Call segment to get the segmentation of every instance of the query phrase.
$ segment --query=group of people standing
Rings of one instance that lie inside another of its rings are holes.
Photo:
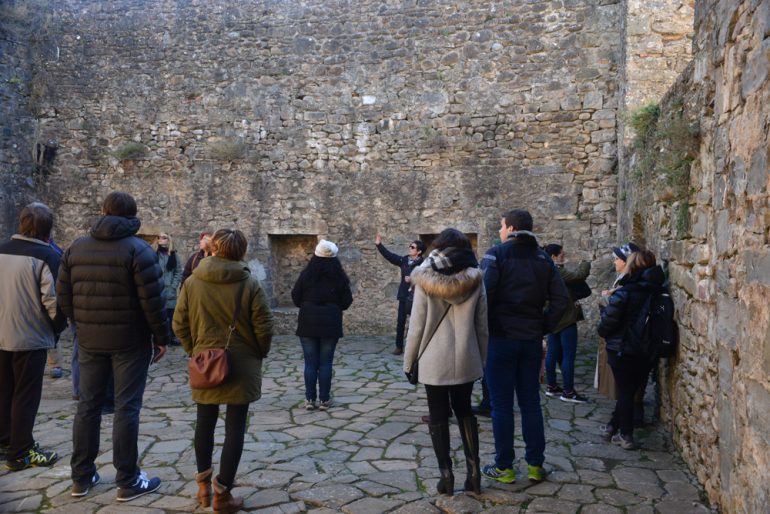
[[[150,478],[139,469],[137,443],[140,411],[149,366],[163,357],[167,346],[177,337],[187,356],[221,346],[227,334],[231,366],[227,381],[213,388],[191,390],[197,413],[194,443],[199,504],[221,512],[237,512],[244,502],[231,494],[243,448],[249,405],[261,397],[262,363],[270,351],[273,321],[266,294],[243,260],[248,242],[240,230],[225,229],[201,234],[198,250],[183,267],[168,233],[162,233],[153,247],[136,236],[140,227],[135,199],[125,192],[112,192],[103,201],[101,215],[88,234],[74,241],[61,258],[48,244],[54,216],[44,204],[34,203],[22,210],[19,233],[0,247],[0,442],[9,470],[53,464],[59,456],[42,448],[33,439],[32,430],[40,399],[46,352],[69,321],[77,331],[80,373],[78,405],[73,426],[72,496],[83,497],[101,480],[94,463],[100,447],[100,424],[108,383],[114,381],[113,463],[116,469],[117,501],[129,501],[160,488],[160,478]],[[378,234],[376,248],[390,262],[402,268],[395,354],[404,354],[404,370],[411,382],[424,384],[429,408],[429,431],[440,470],[439,493],[454,493],[448,422],[453,412],[458,421],[467,465],[465,491],[481,492],[481,475],[505,483],[514,482],[514,391],[520,408],[529,480],[543,481],[545,441],[539,382],[543,335],[552,334],[554,351],[547,367],[549,390],[554,391],[552,368],[560,355],[566,395],[576,395],[569,368],[576,344],[574,298],[567,285],[588,275],[584,265],[570,277],[558,266],[564,255],[560,247],[546,253],[537,243],[530,213],[517,208],[500,216],[500,243],[487,251],[479,264],[467,236],[455,229],[446,229],[433,241],[429,255],[423,242],[416,239],[403,258],[386,250]],[[350,281],[338,258],[338,246],[322,239],[292,288],[292,300],[299,309],[297,329],[304,357],[305,409],[326,410],[334,405],[331,391],[335,345],[342,336],[342,313],[353,303]],[[629,393],[649,370],[623,355],[623,323],[628,323],[651,283],[660,288],[662,277],[650,252],[633,252],[602,317],[599,333],[606,337],[609,364],[618,376],[619,399],[615,414],[605,430],[625,448],[633,442],[628,422]],[[477,421],[470,403],[474,382],[483,377],[488,385],[495,443],[495,462],[481,468]],[[213,470],[214,433],[220,405],[227,405],[224,442],[218,475]]]

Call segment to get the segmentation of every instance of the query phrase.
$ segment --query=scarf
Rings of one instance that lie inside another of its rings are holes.
[[[428,257],[421,266],[428,266],[437,272],[446,275],[452,275],[470,267],[478,267],[478,262],[472,250],[449,247],[441,250],[436,249],[431,252]]]

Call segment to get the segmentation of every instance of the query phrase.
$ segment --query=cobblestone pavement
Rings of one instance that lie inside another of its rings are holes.
[[[338,405],[327,411],[306,412],[303,407],[302,362],[300,347],[295,337],[278,337],[266,365],[262,400],[253,403],[235,493],[245,498],[245,511],[275,513],[314,512],[374,513],[389,512],[407,513],[534,512],[597,514],[696,513],[712,512],[702,498],[702,491],[662,432],[654,428],[636,432],[643,450],[626,451],[602,441],[598,427],[609,419],[612,404],[587,386],[593,378],[593,344],[581,343],[586,352],[577,357],[577,386],[590,397],[590,404],[570,404],[542,396],[546,423],[546,469],[552,471],[545,482],[533,486],[524,480],[510,486],[482,479],[483,494],[476,498],[458,491],[453,497],[435,495],[438,472],[426,425],[419,418],[428,411],[423,389],[408,385],[401,371],[401,358],[390,354],[389,338],[347,337],[338,344],[332,392]],[[46,377],[35,436],[42,446],[59,451],[60,459],[52,468],[35,468],[15,473],[0,472],[0,511],[5,512],[203,512],[195,503],[193,435],[196,412],[187,387],[184,353],[175,346],[160,363],[151,368],[142,414],[139,443],[142,469],[164,481],[159,493],[150,494],[124,505],[116,502],[111,446],[111,415],[103,417],[102,448],[97,463],[102,480],[84,499],[69,496],[70,481],[71,429],[75,404],[71,399],[69,376],[56,380]],[[481,464],[492,463],[494,450],[490,419],[480,418]],[[456,467],[456,487],[462,488],[465,464],[459,432],[453,423],[451,431]],[[522,441],[517,433],[517,476],[526,476]],[[220,420],[216,439],[219,450],[223,437],[223,425]],[[64,342],[65,359],[72,343]]]

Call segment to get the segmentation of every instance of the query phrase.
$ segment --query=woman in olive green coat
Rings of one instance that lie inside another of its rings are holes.
[[[241,231],[225,229],[216,232],[212,239],[212,256],[202,260],[191,276],[185,282],[180,292],[173,321],[173,328],[186,353],[191,356],[211,348],[223,348],[227,339],[228,328],[235,314],[236,296],[241,308],[230,341],[230,373],[224,383],[208,390],[192,389],[192,396],[197,405],[197,418],[194,444],[198,471],[195,478],[199,486],[198,499],[201,506],[208,507],[210,503],[212,482],[214,491],[213,507],[215,512],[236,512],[243,506],[243,500],[230,495],[242,452],[249,405],[261,397],[262,361],[270,350],[273,322],[266,296],[259,283],[242,261],[247,248],[246,238]],[[219,475],[212,480],[212,455],[214,444],[214,435],[220,404],[227,404],[224,445],[222,451]]]

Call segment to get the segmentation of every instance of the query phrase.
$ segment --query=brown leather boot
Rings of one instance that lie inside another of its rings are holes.
[[[211,503],[212,486],[211,485],[212,474],[213,470],[210,468],[207,470],[202,472],[196,473],[195,479],[198,484],[198,490],[197,497],[199,505],[203,507],[209,507]]]
[[[242,509],[243,505],[243,499],[239,497],[233,497],[228,488],[221,484],[219,482],[215,476],[212,482],[214,494],[213,505],[213,510],[215,514],[228,514],[235,513]]]

